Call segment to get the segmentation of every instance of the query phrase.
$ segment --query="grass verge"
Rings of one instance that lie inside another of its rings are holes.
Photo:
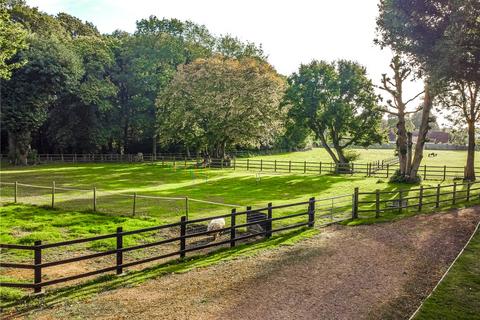
[[[464,319],[480,319],[480,232],[478,229],[471,241],[444,279],[432,294],[425,302],[414,318],[418,320],[425,319],[453,319],[457,320]]]

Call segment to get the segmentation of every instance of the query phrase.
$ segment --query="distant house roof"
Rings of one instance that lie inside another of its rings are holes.
[[[427,139],[428,139],[430,143],[448,143],[449,141],[449,134],[448,132],[438,131],[429,131],[427,134]],[[416,131],[412,133],[412,137],[418,137],[418,131]]]

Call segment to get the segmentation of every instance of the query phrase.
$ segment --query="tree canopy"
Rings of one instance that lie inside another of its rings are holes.
[[[334,162],[343,164],[350,162],[344,150],[353,145],[366,147],[374,143],[382,142],[383,135],[380,129],[381,113],[372,82],[367,78],[365,68],[355,62],[342,60],[332,63],[321,61],[314,61],[300,67],[299,71],[288,78],[289,86],[286,93],[286,103],[290,105],[289,115],[293,118],[303,122],[312,130],[331,156]]]
[[[225,150],[232,146],[253,147],[271,143],[282,128],[282,112],[279,105],[283,96],[284,86],[284,81],[269,64],[253,58],[244,58],[238,59],[221,56],[216,56],[206,59],[198,59],[189,64],[180,66],[172,81],[165,90],[160,92],[157,102],[158,133],[164,143],[172,141],[182,143],[187,147],[196,150],[202,150],[208,156],[225,157]]]

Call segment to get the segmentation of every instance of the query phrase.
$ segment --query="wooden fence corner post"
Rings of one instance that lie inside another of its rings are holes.
[[[123,266],[122,268],[123,262],[123,228],[121,227],[117,227],[116,244],[116,274],[119,275],[123,273]]]
[[[469,180],[467,183],[466,197],[466,201],[469,202],[470,200],[470,193],[471,183]]]
[[[315,223],[315,198],[313,197],[312,196],[309,200],[308,219],[308,227],[313,228]]]
[[[389,176],[389,163],[387,163],[386,178],[390,177]]]
[[[230,247],[235,247],[236,231],[235,224],[236,226],[236,210],[234,207],[231,211],[231,215],[230,234]]]
[[[421,185],[419,190],[418,207],[418,211],[420,212],[422,211],[423,203],[423,199],[424,189],[423,185]]]
[[[398,209],[399,213],[400,214],[401,214],[403,209],[403,190],[399,190],[399,207],[398,205],[399,211]]]
[[[304,175],[306,173],[307,163],[308,162],[304,161]]]
[[[376,206],[375,213],[376,211],[375,218],[379,218],[380,216],[380,190],[378,189],[377,188],[375,193],[376,197],[375,204]]]
[[[358,206],[359,192],[359,188],[357,187],[355,187],[354,191],[352,207],[352,219],[357,219],[358,217]]]
[[[97,207],[96,204],[96,187],[93,187],[93,212],[96,212]]]
[[[427,166],[425,163],[424,168],[424,175],[423,180],[426,180],[427,174]]]
[[[56,190],[55,185],[55,181],[52,181],[52,187],[51,202],[51,207],[54,208],[55,206],[55,192]]]
[[[440,191],[441,187],[440,184],[437,184],[436,193],[436,199],[435,208],[439,208],[440,204]]]
[[[34,247],[35,245],[34,252],[34,285],[35,285],[34,289],[34,293],[40,293],[42,292],[42,288],[41,284],[42,280],[42,266],[41,268],[42,260],[42,248],[41,250],[42,241],[39,240],[34,242]]]
[[[18,191],[18,183],[19,182],[15,181],[14,186],[14,203],[17,203]]]
[[[134,192],[133,197],[133,202],[132,213],[134,217],[136,214],[136,206],[137,194],[138,193]]]
[[[291,171],[291,160],[289,160],[289,174]]]
[[[447,166],[445,165],[444,164],[443,177],[443,181],[447,180],[446,179]]]
[[[455,205],[456,203],[456,194],[457,186],[457,182],[454,182],[453,187],[452,201],[452,205]]]
[[[266,238],[270,238],[272,234],[272,221],[271,221],[273,214],[272,203],[268,203],[267,208],[267,220],[265,226],[266,224],[266,232],[265,234]]]
[[[180,257],[181,259],[185,258],[186,240],[185,235],[186,237],[186,230],[187,218],[186,216],[182,216],[181,218],[180,231]]]
[[[321,176],[322,172],[322,161],[320,161],[319,164],[319,173]]]
[[[189,200],[187,195],[185,198],[185,215],[187,220],[188,220],[189,212]]]
[[[248,172],[249,168],[249,160],[247,157],[247,165],[246,163],[247,167],[248,168],[246,168]]]

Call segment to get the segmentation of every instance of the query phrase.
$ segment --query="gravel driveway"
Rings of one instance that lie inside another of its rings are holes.
[[[448,266],[469,238],[480,218],[480,207],[428,215],[421,215],[391,223],[352,227],[333,226],[323,229],[319,235],[292,246],[261,252],[252,257],[247,257],[180,274],[175,274],[148,281],[136,287],[120,289],[103,293],[82,301],[76,301],[32,313],[26,317],[38,319],[407,319],[434,286]]]

